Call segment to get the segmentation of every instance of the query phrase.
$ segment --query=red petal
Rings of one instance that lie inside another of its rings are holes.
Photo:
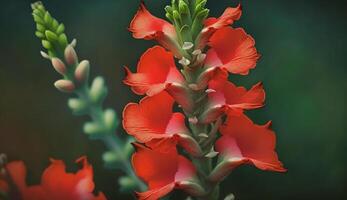
[[[173,113],[172,109],[174,102],[173,98],[165,92],[159,94],[152,97],[146,97],[141,100],[139,104],[131,103],[126,106],[123,113],[123,127],[129,134],[134,136],[140,142],[144,143],[156,138],[160,138],[171,137],[176,134],[184,133],[188,132],[184,121],[185,117],[180,113]]]
[[[234,168],[233,163],[241,164],[240,161],[243,161],[243,163],[251,163],[260,169],[274,171],[283,172],[287,171],[283,167],[282,163],[278,159],[278,157],[275,151],[275,144],[276,140],[275,135],[273,131],[269,129],[269,124],[262,126],[257,125],[252,122],[247,116],[243,115],[232,115],[228,117],[226,124],[219,129],[223,136],[216,142],[216,150],[229,159],[231,164],[231,168]]]
[[[175,182],[177,182],[189,180],[193,178],[195,176],[196,172],[195,166],[192,163],[192,162],[183,156],[179,155],[178,160],[178,170],[175,176]]]
[[[180,57],[180,55],[177,41],[177,37],[175,29],[173,25],[162,19],[156,17],[151,14],[146,8],[142,2],[138,11],[132,21],[130,25],[129,30],[133,33],[133,37],[138,39],[142,39],[151,40],[153,39],[159,42],[163,46],[168,49],[172,52],[178,57]]]
[[[261,57],[257,52],[254,39],[249,35],[241,28],[234,29],[226,27],[219,30],[210,38],[209,44],[211,47],[207,55],[206,61],[205,65],[210,66],[224,67],[230,72],[236,74],[247,75],[249,72],[249,70],[255,68],[257,60]],[[219,65],[222,64],[223,66]]]
[[[178,169],[178,154],[176,149],[176,145],[171,143],[169,139],[156,143],[156,148],[151,149],[151,148],[135,143],[136,151],[133,156],[132,161],[133,167],[136,174],[146,182],[147,182],[150,190],[159,189],[175,182],[175,175]]]
[[[219,18],[209,18],[204,21],[205,27],[202,31],[200,38],[199,44],[199,49],[202,49],[208,41],[212,34],[217,30],[224,27],[231,25],[237,20],[241,17],[242,11],[241,4],[239,4],[236,8],[228,7],[224,12]]]
[[[83,168],[75,174],[65,172],[65,165],[62,161],[56,160],[52,160],[52,164],[45,170],[42,176],[41,185],[33,186],[27,186],[25,182],[26,174],[26,170],[25,166],[23,162],[14,162],[10,163],[6,166],[11,178],[16,185],[19,189],[22,196],[24,200],[59,200],[63,199],[68,200],[106,200],[105,196],[101,193],[96,197],[92,193],[94,189],[93,174],[92,167],[87,163],[86,158],[82,158],[77,161],[83,163]]]
[[[258,108],[263,106],[265,99],[265,92],[261,82],[255,85],[248,91],[243,87],[237,87],[232,83],[228,81],[224,82],[218,81],[211,81],[208,88],[215,90],[216,92],[209,94],[209,99],[213,104],[218,105],[218,104],[222,105],[226,105],[232,109],[244,109],[246,110]]]
[[[174,188],[175,187],[175,183],[171,183],[167,185],[160,188],[155,189],[140,193],[137,193],[139,200],[157,200],[171,192]]]
[[[151,48],[144,53],[140,59],[137,69],[137,73],[133,74],[126,68],[127,75],[126,80],[125,78],[124,83],[131,86],[135,93],[142,95],[146,93],[151,96],[156,94],[160,92],[166,88],[167,84],[172,83],[182,83],[184,80],[182,76],[177,69],[175,65],[174,59],[172,53],[168,52],[163,48],[159,46],[154,46],[156,47]]]
[[[153,39],[157,39],[158,35],[163,34],[165,34],[172,37],[175,37],[175,30],[173,26],[173,25],[162,19],[158,18],[154,16],[148,11],[143,3],[141,3],[141,4],[138,11],[134,17],[130,25],[129,30],[133,33],[133,37],[139,39],[146,39],[148,40]]]

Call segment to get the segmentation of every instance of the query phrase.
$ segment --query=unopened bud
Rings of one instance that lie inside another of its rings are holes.
[[[65,92],[69,93],[74,91],[75,90],[75,86],[73,82],[69,80],[59,80],[55,82],[54,85],[57,89],[63,92]]]
[[[199,49],[195,50],[192,52],[193,53],[191,54],[196,56],[202,53],[203,52]]]
[[[205,133],[200,133],[198,136],[201,138],[208,138],[209,136]]]
[[[191,84],[190,84],[187,86],[191,89],[196,91],[200,89],[199,88],[197,84],[193,83]]]
[[[103,130],[101,126],[97,123],[93,122],[87,122],[86,124],[85,122],[83,129],[85,133],[91,136],[94,136],[99,134],[103,132]]]
[[[106,126],[109,130],[112,130],[116,128],[118,124],[118,122],[115,111],[111,109],[107,109],[104,113],[104,122]]]
[[[224,199],[225,200],[235,200],[235,198],[234,194],[230,193],[232,194],[227,195]]]
[[[179,59],[179,63],[184,66],[186,66],[190,65],[191,62],[189,62],[191,61],[186,58],[184,56],[180,61]]]
[[[201,55],[200,53],[197,57],[197,61],[199,62],[203,62],[206,58],[206,54],[201,53]]]
[[[133,191],[136,186],[137,186],[136,183],[133,178],[127,176],[123,176],[118,179],[118,182],[121,187],[121,191]]]
[[[210,152],[205,155],[205,157],[209,158],[213,158],[217,156],[219,153],[215,151],[214,151],[213,147]]]
[[[80,63],[79,63],[75,71],[75,77],[77,81],[82,82],[86,81],[87,80],[89,76],[90,66],[89,61],[85,60],[84,60]]]
[[[198,122],[198,118],[196,117],[190,117],[188,120],[189,122],[193,124],[197,124]]]
[[[77,44],[77,40],[75,39],[74,38],[70,44],[71,46],[75,48]]]
[[[202,196],[206,195],[205,189],[197,182],[193,181],[180,181],[176,183],[178,188],[182,189],[183,190],[187,193],[192,196]]]
[[[65,49],[64,56],[65,54],[65,59],[67,63],[67,64],[72,65],[76,65],[74,64],[78,63],[78,58],[76,52],[72,46],[70,45],[68,45]]]
[[[184,42],[183,46],[182,47],[183,50],[189,50],[193,48],[194,46],[195,45],[191,42]]]
[[[99,102],[103,100],[106,97],[107,93],[107,89],[104,84],[104,79],[101,77],[96,77],[92,83],[90,91],[90,96],[93,102]]]
[[[206,89],[206,91],[205,92],[209,94],[210,93],[215,93],[217,91],[213,89]]]
[[[49,59],[50,61],[51,58],[48,54],[42,51],[40,51],[41,56],[46,59]]]
[[[86,111],[87,105],[87,104],[84,100],[75,98],[72,98],[68,100],[68,105],[70,109],[75,113],[73,114],[82,114]]]
[[[116,164],[119,160],[119,159],[115,153],[116,152],[110,151],[106,151],[108,152],[103,153],[102,157],[104,162],[108,165],[111,166],[109,165]]]
[[[66,74],[66,67],[64,63],[58,58],[52,58],[51,61],[54,68],[59,74],[64,75]]]

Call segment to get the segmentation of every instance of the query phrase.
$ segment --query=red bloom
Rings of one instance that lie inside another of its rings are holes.
[[[150,40],[154,39],[158,41],[161,45],[173,52],[176,57],[180,57],[179,49],[177,41],[177,35],[174,26],[168,22],[162,19],[156,17],[151,14],[146,8],[142,2],[140,8],[131,22],[129,30],[133,33],[133,37],[139,39],[143,39]],[[219,18],[214,18],[212,17],[205,20],[205,26],[199,36],[199,43],[196,48],[202,49],[206,44],[206,43],[214,32],[219,29],[227,26],[233,24],[233,22],[239,19],[242,12],[240,3],[236,8],[228,7],[224,12]]]
[[[172,53],[168,52],[163,48],[159,46],[156,46],[146,51],[141,57],[137,67],[137,73],[131,73],[129,69],[126,68],[127,73],[127,77],[124,81],[125,84],[130,85],[135,93],[140,95],[147,94],[148,96],[152,96],[161,92],[165,90],[171,94],[175,99],[179,103],[185,108],[188,109],[193,105],[189,100],[189,94],[187,89],[185,85],[185,81],[183,77],[177,69],[174,60]]]
[[[261,57],[257,52],[254,39],[249,35],[241,28],[233,29],[234,28],[225,27],[215,32],[209,41],[209,46],[212,48],[207,52],[207,56],[205,64],[208,67],[221,67],[227,69],[231,73],[245,75],[249,74],[249,70],[255,68],[257,60]]]
[[[180,55],[177,51],[177,41],[176,43],[177,37],[176,32],[174,26],[168,22],[162,19],[158,18],[154,16],[148,11],[143,3],[141,3],[140,7],[132,21],[130,25],[129,30],[133,33],[133,37],[137,39],[156,40],[162,45],[166,48],[171,50],[176,55]]]
[[[194,140],[189,135],[189,131],[185,125],[185,116],[181,113],[173,113],[172,108],[173,108],[174,100],[172,97],[165,92],[159,94],[152,97],[146,97],[141,100],[139,104],[133,103],[129,103],[125,108],[123,112],[123,127],[129,134],[134,136],[139,142],[144,143],[150,142],[154,139],[172,138],[174,137],[178,139],[180,145],[184,147],[188,151],[196,155],[201,154],[200,149]]]
[[[133,103],[129,103],[125,108],[123,112],[123,124],[124,128],[129,134],[134,136],[137,140],[143,143],[149,142],[153,139],[165,138],[169,138],[177,134],[189,134],[189,130],[185,127],[185,116],[181,113],[173,113],[172,109],[174,102],[173,98],[165,92],[164,92],[152,97],[146,97],[141,100],[139,104]]]
[[[226,27],[233,24],[234,22],[235,21],[240,19],[242,12],[242,8],[240,3],[236,8],[228,7],[224,12],[219,18],[215,18],[213,17],[206,19],[204,23],[205,25],[204,29],[202,31],[200,36],[199,37],[199,42],[198,49],[202,49],[209,40],[213,33],[219,29]]]
[[[211,177],[212,180],[219,180],[236,167],[242,164],[252,164],[261,170],[265,170],[281,172],[285,172],[286,170],[278,159],[278,157],[275,151],[275,144],[276,140],[274,132],[270,128],[271,122],[261,126],[254,124],[246,115],[243,114],[239,115],[229,115],[227,121],[220,129],[222,136],[216,143],[216,149],[220,154],[223,160],[212,174]]]
[[[9,176],[15,185],[18,189],[23,200],[95,200],[106,200],[105,196],[100,192],[98,196],[94,196],[93,192],[94,188],[93,177],[93,171],[92,166],[88,163],[86,158],[82,157],[75,162],[80,163],[84,166],[75,174],[70,173],[66,173],[65,169],[65,165],[63,161],[57,160],[51,160],[51,164],[44,172],[42,176],[40,185],[31,186],[27,186],[25,179],[26,179],[26,167],[22,161],[18,161],[12,162],[6,165],[6,170]]]
[[[261,83],[254,85],[251,89],[247,91],[244,87],[237,87],[232,83],[228,81],[216,80],[212,80],[209,84],[209,89],[214,91],[208,94],[209,102],[208,108],[205,111],[200,118],[201,122],[205,123],[209,123],[213,121],[223,113],[229,113],[233,112],[234,114],[241,113],[245,110],[255,109],[263,106],[265,98],[265,92]]]
[[[194,177],[196,172],[195,168],[191,162],[183,156],[179,155],[176,149],[176,144],[175,140],[163,140],[159,143],[149,144],[149,147],[148,147],[135,143],[136,153],[133,154],[132,162],[135,173],[148,184],[148,191],[144,192],[138,194],[140,200],[156,200],[171,192],[175,188],[187,190],[194,181]]]

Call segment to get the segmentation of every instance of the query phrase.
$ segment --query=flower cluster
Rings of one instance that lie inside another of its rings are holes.
[[[136,149],[132,159],[132,164],[136,174],[148,184],[147,192],[138,193],[139,199],[154,200],[165,196],[176,188],[184,190],[191,196],[200,199],[218,199],[219,189],[218,185],[233,169],[242,164],[251,164],[262,170],[285,172],[286,170],[278,159],[275,149],[275,135],[270,122],[264,125],[255,125],[243,112],[264,106],[265,94],[262,83],[257,83],[250,90],[235,85],[228,80],[228,74],[246,75],[254,68],[260,56],[255,47],[255,40],[241,28],[232,28],[232,24],[241,17],[242,10],[241,5],[227,8],[219,18],[208,17],[209,10],[205,8],[206,0],[172,0],[172,4],[165,8],[168,21],[153,16],[142,3],[130,25],[129,29],[136,39],[155,40],[162,46],[155,46],[147,50],[140,59],[135,74],[126,67],[127,76],[124,81],[137,95],[147,95],[138,103],[128,103],[123,112],[123,126],[127,133],[135,137],[137,141],[134,145]],[[175,64],[181,64],[180,69]]]
[[[32,185],[28,186],[26,183],[26,177],[27,171],[25,165],[22,161],[13,161],[9,163],[5,163],[3,159],[0,158],[1,166],[0,167],[1,171],[0,176],[0,189],[5,199],[32,200],[107,200],[103,193],[99,193],[98,195],[94,195],[93,169],[85,157],[81,157],[75,163],[81,164],[82,168],[76,173],[67,173],[65,170],[65,165],[63,161],[51,159],[51,163],[49,167],[45,169],[41,178],[41,185]]]

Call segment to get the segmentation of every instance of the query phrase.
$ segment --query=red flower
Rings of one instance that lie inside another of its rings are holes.
[[[191,192],[197,192],[194,182],[194,178],[196,171],[192,163],[184,157],[178,154],[175,140],[170,140],[163,140],[159,143],[148,144],[149,147],[135,143],[136,153],[133,154],[132,162],[135,173],[148,184],[148,191],[144,192],[138,194],[140,200],[156,200],[170,193],[174,188],[181,189]]]
[[[123,112],[123,127],[129,134],[134,136],[139,142],[144,143],[150,142],[154,139],[173,138],[173,137],[177,138],[181,146],[182,146],[188,151],[196,155],[201,154],[200,149],[194,139],[189,136],[189,131],[185,125],[185,116],[181,113],[173,113],[172,109],[175,102],[173,98],[165,92],[159,94],[152,97],[146,97],[141,100],[139,104],[133,103],[129,103],[125,108]]]
[[[212,48],[207,52],[207,56],[205,64],[208,67],[221,67],[227,69],[231,73],[245,75],[249,74],[249,70],[255,68],[257,60],[261,57],[257,52],[254,39],[249,35],[241,28],[234,29],[229,27],[225,27],[216,31],[210,39],[208,45]]]
[[[265,170],[281,172],[285,172],[286,170],[278,159],[278,157],[275,151],[275,144],[276,140],[274,132],[270,128],[271,122],[261,126],[254,124],[246,115],[243,114],[239,115],[229,115],[227,121],[220,129],[222,136],[216,143],[216,148],[223,160],[215,169],[210,178],[212,180],[219,180],[226,176],[232,169],[242,164],[251,164],[262,170]]]
[[[234,22],[235,21],[240,19],[242,12],[242,8],[240,3],[236,8],[228,7],[220,17],[218,18],[211,17],[205,20],[204,25],[205,23],[205,26],[201,33],[199,37],[199,42],[198,49],[202,49],[209,40],[213,33],[219,29],[226,27],[233,24]]]
[[[174,102],[173,98],[166,93],[167,92],[163,92],[153,97],[146,97],[141,100],[139,104],[133,103],[129,103],[125,108],[123,112],[123,124],[124,128],[129,134],[134,136],[136,139],[142,143],[150,142],[152,139],[165,138],[171,137],[176,134],[189,134],[189,130],[185,127],[185,116],[181,113],[173,113],[172,109]]]
[[[7,164],[5,168],[11,180],[17,188],[23,200],[95,200],[106,200],[105,196],[100,192],[98,196],[94,196],[93,192],[94,188],[93,177],[93,171],[92,166],[88,163],[86,158],[82,157],[75,162],[81,163],[83,167],[75,174],[70,173],[66,173],[65,169],[65,165],[63,161],[57,160],[51,160],[51,164],[44,172],[42,176],[40,185],[31,186],[27,186],[25,179],[26,179],[26,167],[22,161],[17,161]]]
[[[241,113],[245,110],[255,109],[263,106],[265,98],[265,92],[261,83],[254,85],[251,89],[247,91],[244,87],[238,87],[226,80],[224,81],[220,80],[211,80],[209,84],[209,89],[214,91],[208,94],[209,102],[208,107],[205,111],[200,118],[201,123],[209,123],[213,121],[223,113],[229,113],[233,112],[234,114]]]
[[[150,40],[154,39],[158,41],[161,45],[173,52],[176,57],[180,57],[179,48],[177,41],[177,35],[174,26],[168,22],[162,19],[156,17],[151,14],[146,8],[142,2],[138,11],[132,21],[130,25],[129,30],[133,33],[133,37],[139,39],[143,39]],[[236,8],[228,7],[224,12],[219,18],[209,18],[205,20],[205,26],[200,34],[199,39],[199,44],[196,46],[200,49],[202,49],[213,33],[217,30],[223,27],[233,24],[233,22],[239,19],[242,13],[240,4]]]
[[[143,3],[141,3],[140,7],[132,21],[130,25],[129,30],[133,33],[133,37],[137,39],[156,40],[164,47],[171,50],[176,55],[180,55],[177,51],[177,37],[175,29],[173,25],[166,21],[162,19],[158,18],[154,16],[148,11]]]
[[[183,77],[177,69],[174,60],[172,53],[168,52],[163,48],[159,46],[156,46],[146,51],[141,57],[137,67],[137,73],[131,73],[130,70],[126,68],[127,76],[124,83],[132,87],[132,89],[135,93],[140,95],[147,94],[148,96],[152,96],[161,92],[165,90],[171,94],[175,99],[179,103],[186,109],[191,109],[192,104],[189,100],[189,94],[188,90],[185,85],[185,81]]]

